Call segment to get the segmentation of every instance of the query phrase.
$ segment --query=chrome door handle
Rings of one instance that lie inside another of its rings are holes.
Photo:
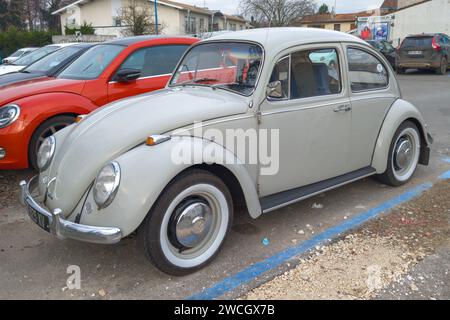
[[[347,112],[352,110],[352,107],[348,104],[344,104],[346,105],[341,105],[337,107],[332,111],[336,112]]]

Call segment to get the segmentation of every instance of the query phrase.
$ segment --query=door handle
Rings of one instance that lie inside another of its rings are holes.
[[[352,110],[352,107],[348,104],[344,104],[339,106],[332,110],[335,112],[347,112]]]

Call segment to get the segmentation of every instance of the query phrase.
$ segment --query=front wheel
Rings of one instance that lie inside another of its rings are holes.
[[[232,223],[233,213],[232,198],[226,185],[216,176],[206,171],[195,169],[186,172],[172,182],[163,192],[139,229],[139,239],[148,258],[154,263],[157,268],[166,273],[177,276],[187,275],[203,267],[215,258],[220,250]]]
[[[397,130],[391,143],[388,157],[387,170],[382,174],[377,177],[384,183],[393,186],[399,186],[408,182],[412,177],[415,172],[419,162],[421,144],[420,134],[416,125],[409,121],[405,121]]]

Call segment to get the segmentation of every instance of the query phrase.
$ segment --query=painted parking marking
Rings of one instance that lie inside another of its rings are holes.
[[[310,239],[303,242],[296,246],[288,248],[276,254],[241,271],[218,282],[209,288],[201,292],[188,297],[189,300],[209,300],[218,298],[227,293],[251,281],[257,277],[281,265],[291,259],[312,249],[316,246],[322,244],[328,240],[357,227],[385,212],[420,195],[425,191],[431,188],[433,184],[428,182],[414,187],[406,192],[383,203],[342,223],[330,228]]]

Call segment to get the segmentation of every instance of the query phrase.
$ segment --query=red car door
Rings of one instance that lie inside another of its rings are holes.
[[[176,45],[159,45],[142,48],[131,53],[124,61],[110,80],[108,84],[108,98],[109,102],[131,96],[164,88],[169,80],[178,62],[183,54],[190,45],[178,44]],[[124,81],[119,79],[118,74],[124,70],[134,70],[140,73],[138,79]]]

